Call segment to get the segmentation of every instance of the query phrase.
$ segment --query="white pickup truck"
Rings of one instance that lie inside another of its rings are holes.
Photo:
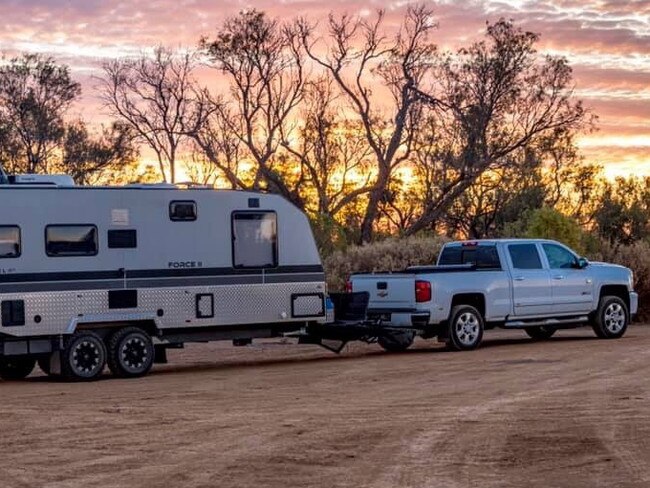
[[[590,324],[599,338],[619,338],[624,334],[632,316],[637,313],[638,295],[633,290],[632,270],[618,265],[590,262],[562,244],[554,241],[537,239],[498,239],[446,243],[440,254],[437,265],[412,267],[397,273],[352,274],[348,286],[352,292],[369,292],[368,316],[394,328],[403,327],[405,332],[379,342],[385,349],[394,351],[409,348],[416,334],[426,338],[437,337],[454,350],[475,349],[481,342],[484,330],[496,327],[524,329],[531,338],[540,340],[550,338],[556,330]]]

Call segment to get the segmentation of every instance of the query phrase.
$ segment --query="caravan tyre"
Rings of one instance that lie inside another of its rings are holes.
[[[152,367],[155,356],[154,346],[150,335],[145,331],[137,327],[128,327],[115,332],[108,340],[108,364],[109,368],[114,375],[120,377],[137,377],[142,376],[148,373]]]
[[[7,381],[12,381],[21,380],[27,377],[34,369],[36,361],[33,357],[27,356],[6,356],[4,357],[0,357],[0,378]]]
[[[91,381],[96,379],[101,375],[106,364],[106,348],[101,338],[95,333],[88,331],[82,331],[74,334],[69,340],[61,356],[61,371],[63,378],[69,381]]]

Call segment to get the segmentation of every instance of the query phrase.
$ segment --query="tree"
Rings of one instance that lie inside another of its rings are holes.
[[[605,182],[603,193],[594,217],[599,234],[613,243],[630,244],[650,236],[650,177],[640,178],[623,178],[619,177],[613,182]]]
[[[242,188],[263,189],[282,195],[299,206],[304,207],[298,191],[300,181],[292,183],[286,176],[281,164],[275,157],[282,140],[282,134],[290,133],[291,118],[302,99],[305,80],[304,55],[295,29],[267,17],[265,13],[253,9],[241,12],[237,15],[227,19],[213,40],[201,39],[201,47],[217,70],[228,78],[231,102],[217,101],[213,102],[214,114],[206,130],[195,133],[195,142],[220,170],[224,172],[227,179]],[[247,182],[241,179],[231,166],[215,150],[212,135],[214,126],[223,128],[236,136],[245,148],[256,166],[253,181]]]
[[[566,132],[575,132],[590,124],[590,119],[581,102],[573,99],[572,73],[566,59],[549,56],[540,59],[534,48],[539,36],[515,27],[511,22],[502,20],[487,26],[486,40],[477,42],[453,55],[449,54],[443,57],[438,70],[437,83],[427,92],[422,93],[436,113],[429,133],[437,135],[437,139],[417,141],[417,151],[421,163],[432,167],[428,173],[438,174],[440,183],[423,198],[420,216],[407,230],[407,234],[413,234],[429,227],[442,217],[449,207],[482,175],[489,171],[511,166],[519,160],[515,154],[535,145],[542,137],[554,137]]]
[[[332,81],[325,77],[321,77],[307,84],[301,125],[297,133],[297,137],[291,138],[283,134],[282,145],[298,162],[303,175],[302,198],[305,202],[314,202],[306,209],[320,218],[332,219],[350,204],[371,191],[368,161],[370,150],[362,134],[362,129],[358,123],[346,120],[339,107],[335,105],[336,96],[333,90]]]
[[[107,172],[123,172],[127,168],[135,164],[139,152],[133,143],[133,129],[121,123],[114,123],[108,128],[103,128],[100,134],[95,137],[89,134],[86,124],[80,120],[68,125],[62,146],[62,153],[60,169],[74,179],[77,184],[86,185],[95,183],[101,179],[106,179]]]
[[[442,218],[449,235],[459,235],[477,239],[489,237],[504,236],[509,224],[518,221],[524,212],[534,210],[546,205],[575,218],[583,225],[589,223],[597,200],[594,196],[596,189],[598,167],[582,163],[572,138],[567,135],[559,137],[554,133],[552,138],[544,137],[512,155],[510,164],[485,172],[458,198],[449,207]]]
[[[52,58],[38,54],[26,54],[9,60],[7,64],[0,66],[0,146],[0,156],[8,166],[7,171],[29,173],[46,172],[55,152],[65,133],[64,116],[71,105],[81,93],[80,85],[72,80],[68,66],[56,64]]]
[[[380,205],[396,168],[408,159],[411,152],[414,135],[421,116],[420,89],[431,69],[435,46],[428,41],[429,34],[435,27],[432,11],[427,6],[408,6],[404,20],[397,34],[390,39],[382,34],[384,13],[380,10],[373,21],[346,15],[335,17],[332,13],[329,18],[328,31],[330,44],[325,54],[321,54],[320,44],[313,39],[313,26],[304,19],[298,22],[304,48],[310,58],[331,76],[348,102],[348,107],[361,123],[364,136],[373,154],[375,178],[368,199],[361,227],[361,240],[366,242],[371,240]],[[372,86],[385,85],[387,92],[374,93]]]
[[[197,132],[204,123],[209,114],[205,92],[197,88],[193,75],[196,64],[196,57],[191,53],[178,53],[158,46],[151,57],[144,55],[134,58],[125,58],[109,62],[103,65],[104,74],[101,80],[101,96],[112,115],[133,129],[136,139],[150,147],[155,153],[163,180],[174,183],[176,179],[176,167],[183,144],[189,140],[188,135]]]

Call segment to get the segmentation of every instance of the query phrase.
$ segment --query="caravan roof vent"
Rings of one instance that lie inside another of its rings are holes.
[[[67,187],[75,185],[73,178],[67,175],[50,175],[28,174],[23,175],[9,175],[8,180],[9,184],[16,185],[61,186]]]

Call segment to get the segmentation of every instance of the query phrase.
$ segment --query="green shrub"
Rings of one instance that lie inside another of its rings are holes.
[[[346,279],[355,272],[392,271],[399,271],[404,269],[408,266],[434,264],[442,246],[448,240],[442,237],[410,237],[401,239],[392,238],[377,242],[360,246],[351,246],[343,251],[337,251],[324,259],[324,266],[326,271],[329,289],[333,291],[344,291]]]
[[[544,207],[533,211],[528,215],[528,219],[525,231],[525,237],[549,239],[560,241],[578,252],[583,253],[586,249],[585,234],[577,221],[570,217],[564,215],[558,211],[549,207]]]

